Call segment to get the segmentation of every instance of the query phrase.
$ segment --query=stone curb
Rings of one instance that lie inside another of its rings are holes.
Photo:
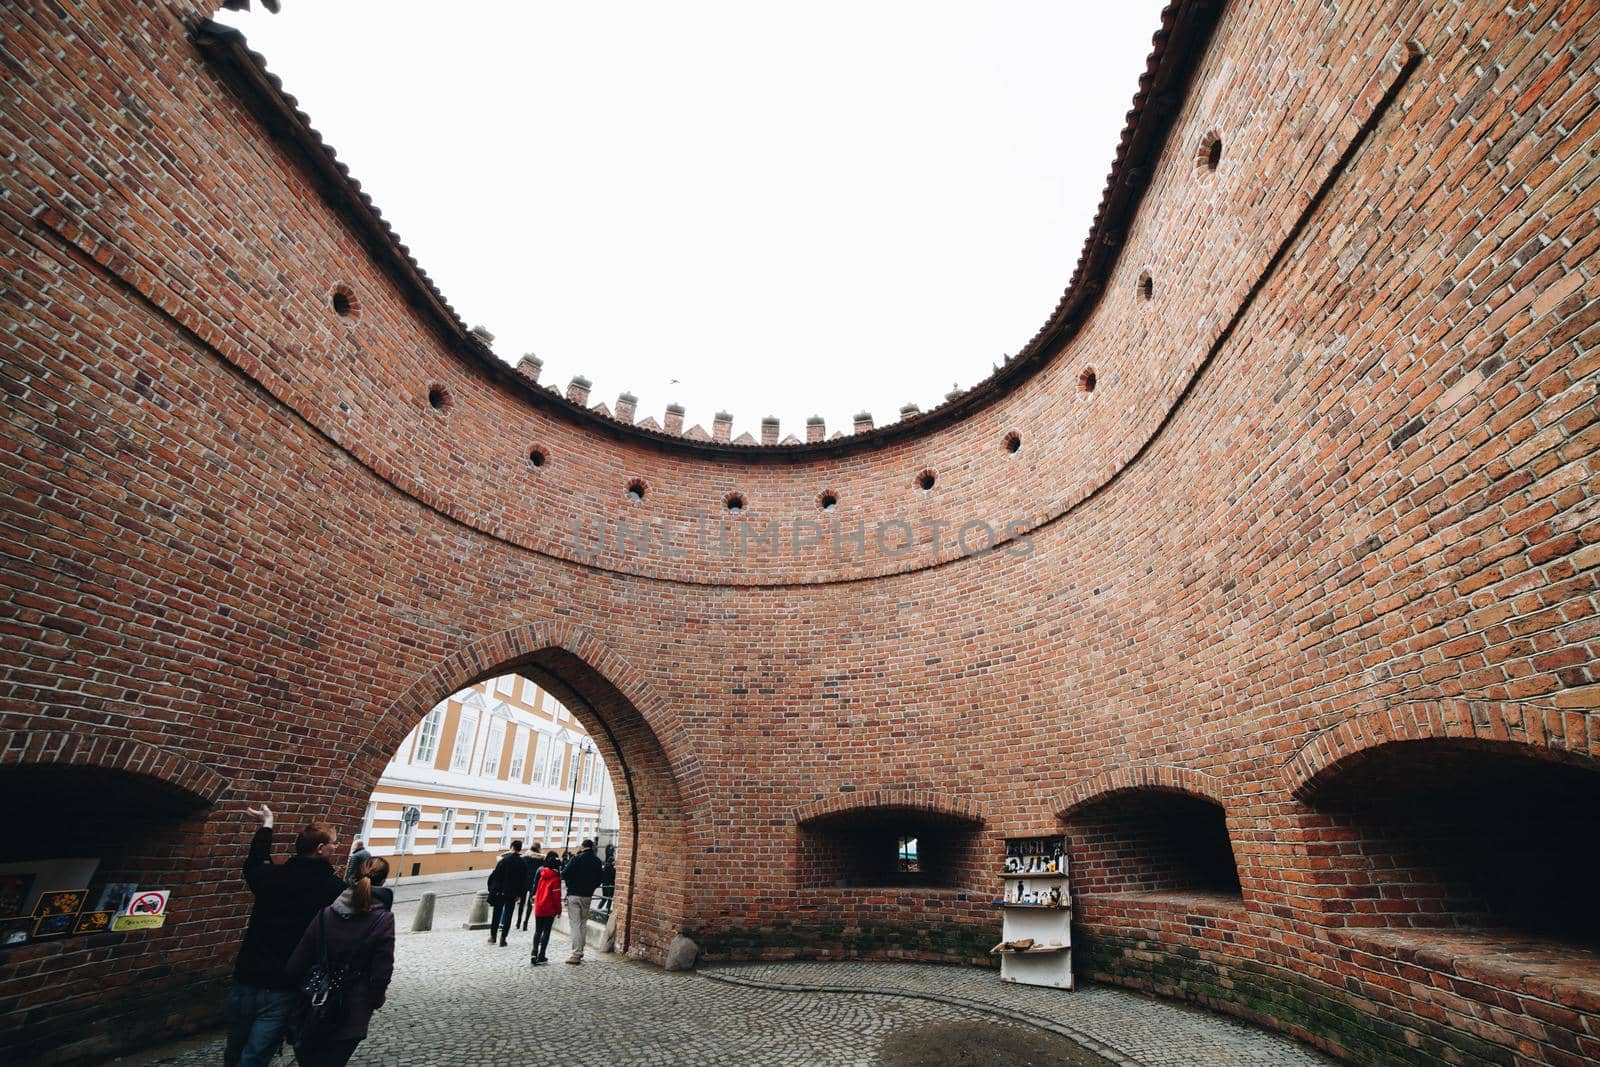
[[[779,982],[746,978],[705,970],[698,970],[699,977],[726,984],[778,991],[804,993],[854,994],[910,998],[962,1007],[1023,1023],[1063,1036],[1122,1067],[1147,1067],[1144,1061],[1136,1059],[1075,1028],[1023,1010],[1007,1008],[954,995],[869,986],[841,986]]]

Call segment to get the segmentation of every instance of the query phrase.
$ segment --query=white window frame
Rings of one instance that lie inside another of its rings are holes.
[[[501,753],[503,752],[506,729],[505,720],[493,716],[490,722],[486,737],[480,774],[484,777],[493,778],[498,776]]]
[[[512,838],[512,832],[511,813],[507,812],[500,813],[501,827],[501,848],[507,848]]]
[[[592,751],[584,753],[580,791],[586,794],[591,792],[595,755]]]
[[[521,782],[524,777],[526,762],[527,732],[525,728],[519,724],[514,727],[514,734],[511,759],[508,770],[508,778],[512,781]]]
[[[443,852],[450,850],[453,840],[457,810],[452,807],[447,807],[442,810],[436,840],[436,851]]]
[[[473,826],[471,847],[473,851],[480,851],[483,847],[487,821],[487,811],[481,808],[476,812]]]
[[[449,767],[452,772],[466,773],[470,768],[479,719],[476,710],[463,708],[458,724]]]
[[[439,739],[446,708],[446,704],[442,703],[430,710],[418,727],[416,746],[412,763],[431,764],[436,760]]]
[[[531,784],[540,786],[545,785],[548,771],[548,761],[551,747],[550,738],[541,731],[535,731],[533,771]]]
[[[514,675],[502,675],[495,678],[492,689],[494,693],[514,697],[516,692],[518,676]]]
[[[375,802],[367,805],[361,828],[361,834],[359,839],[370,851],[372,844],[372,834],[377,810],[377,806]]]

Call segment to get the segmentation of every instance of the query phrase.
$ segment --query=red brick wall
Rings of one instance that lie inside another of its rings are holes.
[[[207,1017],[242,929],[243,805],[270,795],[289,821],[330,813],[353,833],[384,760],[425,711],[454,688],[508,668],[527,670],[581,715],[617,781],[625,832],[619,886],[634,952],[650,956],[684,928],[724,955],[853,954],[970,958],[999,928],[987,900],[1003,837],[1062,832],[1060,797],[1113,777],[1203,776],[1224,805],[1243,890],[1238,903],[1081,900],[1082,970],[1239,1012],[1367,1061],[1455,1054],[1491,1062],[1595,1055],[1595,961],[1554,948],[1514,973],[1395,939],[1427,933],[1350,929],[1351,870],[1418,871],[1325,853],[1350,832],[1310,788],[1379,741],[1490,740],[1595,769],[1597,307],[1597,15],[1590,4],[1384,3],[1337,9],[1306,1],[1226,7],[1098,302],[1063,352],[997,400],[929,435],[813,457],[727,456],[603,433],[494,375],[410,302],[298,163],[183,34],[191,4],[6,5],[0,215],[4,294],[0,717],[9,756],[45,733],[182,755],[139,764],[163,781],[203,770],[224,784],[162,840],[158,877],[175,890],[172,923],[157,933],[14,949],[0,974],[0,1044],[25,1058],[87,1056]],[[1027,543],[971,559],[923,541],[910,553],[791,551],[573,552],[572,521],[689,520],[738,490],[750,520],[818,520],[820,492],[837,492],[842,523],[1026,518]],[[960,887],[855,891],[804,885],[800,812],[872,789],[931,796],[983,820]],[[1214,173],[1195,162],[1210,130],[1224,145]],[[356,296],[359,316],[334,313],[336,286]]]

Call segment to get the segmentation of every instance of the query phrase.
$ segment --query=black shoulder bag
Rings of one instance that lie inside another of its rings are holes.
[[[347,987],[354,976],[351,960],[332,960],[328,951],[324,910],[318,913],[319,957],[300,984],[300,1000],[295,1018],[290,1028],[292,1045],[315,1045],[328,1041],[345,1019]],[[381,916],[375,915],[363,939],[364,944],[369,940]]]

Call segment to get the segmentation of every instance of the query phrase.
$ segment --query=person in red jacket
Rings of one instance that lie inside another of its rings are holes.
[[[533,910],[535,925],[531,965],[547,963],[546,951],[555,919],[561,910],[561,888],[560,861],[556,852],[550,851],[546,855],[534,888]]]

